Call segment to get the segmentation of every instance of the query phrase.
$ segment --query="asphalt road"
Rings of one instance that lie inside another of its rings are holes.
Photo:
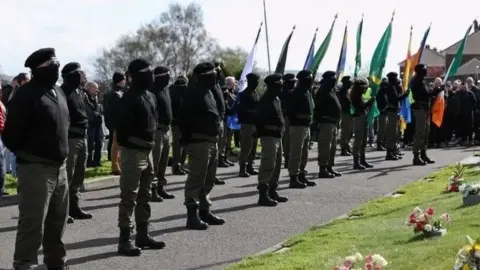
[[[245,179],[236,177],[238,167],[218,170],[218,176],[227,181],[227,185],[215,187],[211,195],[215,212],[225,218],[227,222],[224,226],[212,227],[206,231],[190,231],[185,229],[185,210],[182,204],[185,176],[169,176],[169,189],[178,197],[173,200],[152,204],[152,235],[167,242],[166,249],[159,251],[144,251],[141,257],[133,258],[116,256],[118,230],[116,226],[119,197],[119,187],[111,187],[83,193],[83,206],[94,214],[94,219],[86,221],[79,221],[67,227],[64,239],[68,252],[70,269],[160,269],[164,270],[197,269],[220,269],[248,255],[252,255],[280,242],[293,235],[343,214],[363,203],[393,191],[399,186],[420,178],[437,169],[458,161],[472,154],[468,149],[429,150],[431,155],[437,160],[436,164],[423,167],[411,167],[411,153],[408,152],[402,161],[384,162],[384,153],[378,152],[367,153],[368,158],[376,167],[366,171],[351,171],[351,158],[337,157],[337,168],[345,174],[341,178],[331,179],[317,179],[318,186],[302,190],[288,190],[287,170],[282,170],[280,193],[289,197],[290,201],[275,208],[257,207],[256,176]],[[11,269],[18,211],[16,206],[0,208],[0,269]],[[316,150],[310,152],[310,161],[307,168],[310,178],[315,178],[318,169],[315,162]],[[43,265],[37,269],[45,269]],[[43,257],[39,256],[40,263]]]

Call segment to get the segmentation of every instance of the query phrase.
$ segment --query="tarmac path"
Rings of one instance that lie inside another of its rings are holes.
[[[249,255],[257,253],[311,227],[328,221],[347,212],[363,203],[391,192],[400,186],[423,177],[433,171],[458,161],[472,154],[471,149],[458,148],[454,149],[435,149],[428,152],[437,160],[436,164],[422,167],[411,167],[412,154],[408,151],[401,161],[384,161],[384,152],[367,152],[367,159],[374,164],[375,168],[364,171],[352,171],[352,158],[337,157],[337,168],[345,174],[341,177],[334,179],[317,179],[318,186],[300,190],[287,189],[288,181],[287,171],[283,168],[280,183],[280,193],[287,196],[291,200],[274,208],[257,207],[256,177],[244,178],[237,178],[238,166],[227,168],[219,168],[217,175],[228,183],[223,186],[216,186],[211,194],[214,212],[228,220],[224,226],[213,226],[205,231],[191,231],[185,229],[185,210],[183,203],[184,176],[168,176],[169,183],[168,190],[174,193],[177,198],[159,203],[152,203],[152,236],[166,241],[168,247],[159,251],[144,250],[140,257],[133,258],[121,257],[116,254],[118,233],[117,220],[119,197],[119,188],[115,186],[102,188],[84,193],[82,202],[84,209],[92,212],[94,219],[85,221],[78,221],[67,227],[64,238],[68,254],[70,269],[119,269],[144,269],[179,270],[220,269]],[[18,213],[17,206],[0,207],[0,269],[11,269]],[[312,150],[307,168],[310,178],[315,178],[318,170],[315,160],[318,151]],[[36,269],[45,269],[43,265]],[[39,263],[43,259],[40,254]]]

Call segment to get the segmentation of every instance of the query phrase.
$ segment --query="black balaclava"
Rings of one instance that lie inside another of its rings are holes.
[[[59,78],[59,64],[57,63],[53,63],[53,62],[49,65],[44,67],[40,67],[32,69],[32,77],[36,79],[34,80],[45,86],[49,88],[50,88],[54,87]]]
[[[137,90],[146,90],[150,88],[154,80],[154,76],[153,71],[149,62],[143,59],[135,59],[129,64],[128,71],[131,76],[132,80],[132,86]]]
[[[170,77],[170,72],[168,68],[163,66],[158,66],[160,67],[156,67],[154,70],[155,81],[154,82],[156,87],[155,88],[160,90],[166,88],[170,82],[171,76]]]
[[[276,81],[278,82],[270,82],[266,84],[267,86],[267,92],[272,95],[276,97],[279,96],[282,90],[282,82],[280,81]]]
[[[427,73],[427,67],[425,66],[426,65],[420,64],[416,66],[415,67],[415,72],[418,77],[422,78],[426,77]]]
[[[300,87],[301,88],[310,91],[312,89],[313,83],[313,77],[309,76],[311,77],[309,77],[298,79],[298,84]]]
[[[198,83],[203,87],[209,89],[213,89],[215,86],[217,82],[217,81],[215,73],[211,72],[213,73],[208,73],[202,74],[198,76]]]
[[[25,67],[31,69],[32,73],[32,80],[40,85],[44,86],[46,88],[53,88],[55,85],[59,77],[59,68],[60,64],[56,57],[54,48],[43,48],[34,52],[26,59],[25,63]]]
[[[253,77],[247,77],[247,88],[252,90],[252,91],[256,89],[258,87],[259,83],[259,77],[255,77],[251,76]]]
[[[326,89],[330,90],[334,88],[335,88],[336,82],[336,78],[335,77],[326,79],[324,77],[322,84]]]
[[[80,87],[81,81],[81,76],[80,72],[76,71],[75,72],[64,74],[62,75],[64,82],[64,83],[68,88],[72,89],[76,89]]]

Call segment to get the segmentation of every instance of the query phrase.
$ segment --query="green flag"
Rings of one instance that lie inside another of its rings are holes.
[[[337,19],[338,15],[338,13],[335,17],[330,29],[327,35],[323,41],[319,48],[315,54],[314,58],[313,63],[310,67],[310,71],[312,71],[314,78],[316,75],[319,67],[328,49],[331,39],[336,19]]]
[[[371,86],[371,96],[374,97],[377,95],[378,86],[380,85],[382,77],[383,70],[385,65],[388,54],[392,33],[392,24],[394,16],[393,14],[390,22],[380,40],[374,52],[370,65],[370,71],[369,75]],[[368,122],[371,126],[373,124],[374,120],[380,113],[377,106],[376,101],[374,101],[370,111],[368,115]]]
[[[444,84],[448,79],[450,77],[455,76],[459,67],[461,63],[461,60],[463,56],[463,53],[466,41],[470,32],[472,28],[472,25],[470,25],[458,49],[454,58],[449,67],[444,79]]]
[[[355,79],[358,75],[358,74],[360,71],[362,63],[361,56],[361,44],[363,28],[363,14],[362,17],[361,21],[358,26],[357,30],[356,39],[356,51],[355,64],[354,77]]]

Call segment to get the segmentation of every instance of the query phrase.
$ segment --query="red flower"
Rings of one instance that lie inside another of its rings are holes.
[[[458,186],[457,185],[453,185],[455,186],[452,186],[451,191],[456,192],[460,191],[459,190]]]
[[[410,224],[414,224],[418,222],[417,221],[415,217],[410,217],[409,222]]]
[[[434,214],[434,209],[432,208],[428,208],[427,210],[427,214],[431,216],[435,215]]]
[[[423,231],[424,227],[424,224],[422,223],[417,223],[416,225],[416,229],[419,231]]]

